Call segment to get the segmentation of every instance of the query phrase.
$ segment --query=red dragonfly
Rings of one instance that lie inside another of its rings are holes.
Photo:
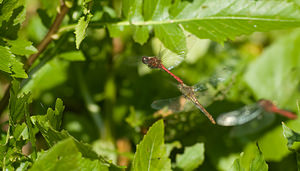
[[[298,116],[293,113],[279,108],[269,100],[261,100],[254,104],[248,105],[247,105],[237,110],[221,114],[217,119],[217,123],[220,125],[225,126],[233,126],[242,125],[254,120],[257,118],[262,117],[267,114],[274,113],[281,115],[290,119],[296,119],[297,117]]]
[[[207,87],[203,83],[195,85],[196,86],[189,86],[185,84],[184,83],[180,78],[175,75],[168,69],[163,65],[161,60],[156,57],[142,57],[142,62],[152,69],[159,69],[163,70],[172,76],[178,83],[178,88],[185,98],[186,99],[190,100],[202,113],[204,113],[213,124],[217,124],[216,123],[214,119],[200,103],[198,100],[197,95],[198,95],[197,91],[202,91],[206,89]],[[181,103],[185,103],[184,99],[182,98],[173,98],[175,99],[160,100],[160,102],[164,103],[166,106],[166,104],[171,106],[173,101]],[[157,103],[156,101],[156,105],[154,101],[154,104],[151,106],[157,109],[162,107],[157,107]]]

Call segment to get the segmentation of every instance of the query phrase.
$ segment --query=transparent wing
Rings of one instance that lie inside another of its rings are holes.
[[[152,44],[153,49],[155,53],[162,60],[162,64],[169,70],[170,70],[177,66],[188,56],[191,58],[191,56],[195,56],[199,57],[200,55],[199,53],[195,53],[195,52],[190,53],[188,50],[195,48],[197,49],[199,46],[203,46],[203,41],[198,41],[202,39],[200,39],[193,35],[189,33],[185,33],[186,37],[178,44],[184,44],[187,48],[187,50],[176,53],[171,51],[165,47],[159,39],[153,39]]]
[[[275,116],[273,113],[264,112],[260,115],[255,119],[245,124],[239,126],[233,127],[231,131],[230,132],[230,136],[233,137],[245,136],[247,135],[256,133],[263,130],[273,123]]]
[[[194,85],[193,87],[194,91],[206,91],[209,87],[217,89],[219,87],[223,84],[227,83],[228,82],[232,82],[233,76],[232,68],[230,67],[223,67],[218,69],[217,69],[215,73],[208,79],[200,82]]]
[[[232,69],[231,69],[227,67],[223,67],[222,69],[217,70],[217,72],[211,77],[207,80],[200,82],[193,86],[192,87],[195,95],[200,103],[206,106],[210,105],[213,101],[220,100],[224,99],[227,93],[230,89],[233,83],[233,74]]]
[[[190,101],[186,99],[182,96],[180,96],[178,97],[166,99],[162,99],[154,101],[151,105],[152,108],[158,110],[167,109],[165,110],[171,113],[176,113],[184,111],[190,111],[193,106],[193,105]]]
[[[263,109],[256,103],[254,104],[245,106],[237,110],[232,111],[227,113],[221,114],[217,119],[217,123],[218,125],[227,126],[232,126],[241,125],[246,123],[258,117],[263,111]]]
[[[173,52],[164,46],[161,41],[157,38],[154,38],[152,41],[152,45],[154,53],[162,60],[162,64],[169,70],[170,70],[177,66],[183,61],[185,57],[187,52],[185,51],[183,51],[177,54],[178,53]],[[185,44],[186,44],[186,40],[185,39],[180,43]]]

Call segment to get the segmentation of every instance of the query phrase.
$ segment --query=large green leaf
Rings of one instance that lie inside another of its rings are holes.
[[[176,158],[176,166],[186,171],[194,170],[195,169],[203,163],[204,159],[204,144],[202,143],[197,143],[192,146],[188,147],[185,147],[185,150],[183,154],[181,155],[177,155]]]
[[[147,171],[165,170],[163,171],[171,170],[171,164],[170,160],[167,155],[166,150],[166,148],[164,144],[164,127],[163,120],[160,120],[153,124],[153,125],[149,130],[138,146],[137,144],[137,150],[135,154],[132,166],[132,170],[135,171],[149,170]]]
[[[111,35],[118,36],[124,27],[131,25],[135,28],[139,26],[158,26],[164,30],[168,30],[168,34],[164,34],[159,37],[166,47],[175,52],[179,51],[173,42],[175,42],[178,35],[182,35],[182,29],[177,29],[169,30],[170,25],[177,26],[181,25],[183,29],[195,35],[200,38],[211,39],[222,43],[227,39],[233,39],[237,36],[242,35],[247,35],[257,31],[267,31],[295,27],[300,26],[300,13],[299,6],[292,2],[274,1],[259,1],[237,0],[229,0],[225,1],[221,0],[195,0],[191,3],[178,1],[171,5],[169,1],[150,1],[145,0],[143,6],[130,4],[132,1],[124,1],[123,8],[123,13],[127,18],[138,17],[139,19],[133,22],[129,21],[123,21],[113,24],[109,24],[108,27]],[[139,38],[135,34],[135,40],[141,42]],[[174,39],[171,41],[163,41],[163,40]],[[141,39],[146,36],[141,34]],[[156,30],[154,34],[160,34]],[[141,14],[144,14],[141,19]]]
[[[30,170],[34,171],[35,170],[54,170],[105,170],[109,170],[109,166],[105,163],[103,163],[99,160],[93,160],[87,159],[82,157],[82,155],[79,150],[74,141],[72,138],[69,138],[59,142],[52,148],[47,151],[41,153]]]
[[[300,31],[295,31],[289,35],[284,37],[280,39],[274,43],[270,47],[265,50],[263,54],[250,64],[247,72],[244,77],[247,83],[253,91],[258,100],[263,98],[273,100],[278,102],[279,106],[291,109],[295,111],[297,110],[296,105],[296,100],[300,98],[299,86],[300,78],[299,76],[300,72],[299,65],[300,67],[300,52],[298,47],[300,43]]]
[[[28,77],[24,69],[23,68],[23,64],[19,61],[16,59],[15,55],[13,55],[8,47],[6,47],[0,46],[0,70],[1,70],[10,74],[11,74],[11,76],[18,78],[26,78]]]

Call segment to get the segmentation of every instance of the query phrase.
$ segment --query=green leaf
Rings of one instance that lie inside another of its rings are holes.
[[[11,52],[17,55],[30,55],[36,53],[37,53],[37,49],[33,46],[32,47],[32,42],[26,40],[20,39],[16,39],[18,40],[9,40],[7,41],[10,46],[11,46],[10,48]]]
[[[132,167],[132,171],[149,170],[149,171],[156,170],[165,170],[163,171],[171,170],[171,164],[166,152],[166,148],[164,144],[164,127],[163,120],[160,120],[155,123],[152,126],[147,133],[143,139],[137,147],[137,150],[134,156]]]
[[[38,71],[31,75],[31,78],[26,85],[21,89],[25,92],[28,91],[32,92],[33,98],[37,98],[41,96],[39,95],[45,91],[53,89],[53,88],[62,84],[67,80],[67,71],[69,68],[70,62],[63,60],[59,58],[54,58],[46,64],[39,69]],[[49,100],[51,103],[53,102]]]
[[[85,61],[85,57],[84,54],[80,51],[72,51],[63,53],[57,55],[57,57],[70,61]]]
[[[11,53],[10,49],[7,47],[0,46],[0,70],[1,70],[10,74],[11,74],[12,77],[21,78],[26,78],[28,77],[24,69],[23,68],[23,64],[17,60],[15,56]]]
[[[52,148],[45,152],[42,152],[38,157],[31,169],[29,169],[33,171],[37,170],[89,170],[93,169],[98,170],[108,170],[109,166],[99,160],[91,160],[83,158],[81,153],[76,144],[72,138],[69,138],[59,142]]]
[[[278,107],[284,107],[296,111],[297,109],[295,104],[296,100],[300,98],[300,92],[298,91],[300,78],[299,76],[300,72],[299,68],[300,64],[300,51],[298,50],[298,46],[300,43],[300,30],[295,31],[288,35],[279,39],[266,49],[265,49],[263,54],[250,64],[244,78],[246,82],[253,91],[257,99],[268,99],[276,101],[280,106]]]
[[[151,20],[156,21],[158,21],[166,19],[169,17],[168,9],[171,3],[171,0],[144,0],[144,17],[145,21]]]
[[[124,0],[122,4],[123,6],[123,13],[126,18],[127,19],[131,22],[139,21],[143,21],[142,11],[142,7],[143,1],[141,0]]]
[[[1,12],[0,21],[0,37],[4,37],[10,39],[17,39],[17,35],[18,31],[20,28],[21,24],[25,19],[26,14],[25,5],[26,1],[24,0],[7,0],[0,4],[0,14]]]
[[[10,116],[9,114],[11,124],[13,125],[22,121],[25,117],[26,111],[27,113],[28,104],[30,96],[30,93],[20,95],[20,97],[18,96],[19,94],[20,84],[18,81],[14,80],[12,82],[12,86],[10,90],[10,97],[9,104]]]
[[[197,143],[192,146],[188,147],[185,147],[184,153],[181,155],[177,155],[176,158],[176,166],[186,171],[194,170],[195,169],[203,163],[204,159],[204,143]]]
[[[299,142],[300,140],[300,134],[294,131],[285,125],[283,121],[282,123],[283,133],[284,137],[288,140],[288,143],[287,144],[289,149],[291,149],[293,144],[295,143],[293,142]]]
[[[139,26],[141,27],[136,27],[134,31],[134,34],[133,39],[137,42],[142,45],[147,42],[147,41],[149,37],[149,28],[145,26]]]
[[[88,26],[90,20],[92,16],[92,14],[88,14],[88,15],[81,17],[78,22],[75,29],[76,47],[78,50],[80,45],[80,44],[85,37],[86,35],[86,30]]]
[[[231,171],[258,171],[256,170],[262,171],[266,171],[268,170],[268,166],[264,159],[263,155],[258,146],[258,145],[251,144],[246,148],[245,152],[243,152],[241,153],[239,158],[235,160],[231,168]]]
[[[15,128],[13,134],[14,137],[17,141],[23,139],[21,140],[25,140],[29,139],[28,129],[25,123],[21,123],[23,124],[18,124]]]
[[[174,142],[166,144],[165,143],[166,148],[166,152],[167,156],[170,156],[171,152],[173,149],[173,148],[177,147],[175,148],[181,148],[182,146],[180,142],[178,141],[174,141]]]
[[[123,21],[108,27],[112,36],[117,29],[114,27],[125,27],[131,25],[135,27],[142,26],[158,26],[163,27],[170,24],[181,25],[183,29],[203,39],[210,39],[221,43],[228,39],[233,39],[240,35],[248,35],[254,32],[261,31],[266,31],[282,29],[296,27],[300,27],[300,13],[299,6],[293,2],[277,1],[259,1],[237,0],[230,0],[226,1],[220,0],[194,0],[192,3],[176,1],[171,5],[169,0],[165,1],[153,1],[149,0],[144,2],[144,16],[138,18],[144,18],[145,20],[140,19],[134,22],[128,21]],[[133,7],[132,3],[136,1],[124,1],[123,10],[124,16],[129,16],[133,12],[132,16],[140,16],[140,7]],[[176,30],[178,31],[171,31],[172,34],[166,35],[167,36],[175,37],[183,31]],[[165,44],[167,42],[163,41],[166,47],[171,48],[171,47]],[[175,52],[173,47],[172,52]]]
[[[182,55],[186,55],[187,49],[186,45],[186,41],[185,36],[182,30],[178,25],[174,24],[167,24],[163,25],[156,25],[154,28],[155,33],[156,37],[158,37],[164,45],[164,46],[177,54]]]
[[[55,129],[58,130],[60,127],[62,121],[62,117],[64,109],[65,108],[61,99],[58,98],[56,101],[55,108],[55,110],[54,110],[50,108],[48,108],[46,116],[48,118],[45,120],[49,121],[50,125]]]

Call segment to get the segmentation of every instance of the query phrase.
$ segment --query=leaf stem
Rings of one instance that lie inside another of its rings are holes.
[[[82,94],[84,102],[88,111],[96,125],[101,138],[106,136],[106,129],[103,124],[102,118],[100,112],[100,108],[94,101],[89,91],[85,81],[83,77],[81,68],[77,65],[75,67],[77,74],[78,82],[81,94]]]
[[[38,51],[36,54],[31,55],[25,63],[24,69],[25,68],[26,72],[36,60],[41,53],[46,49],[49,44],[53,39],[53,35],[55,35],[58,30],[60,25],[61,25],[62,21],[67,13],[69,9],[66,5],[65,3],[62,3],[60,7],[60,11],[57,15],[54,22],[50,28],[48,32],[44,38],[37,47]],[[9,90],[12,84],[8,83],[7,84],[3,86],[5,87],[4,90],[5,92],[3,97],[0,102],[0,115],[1,115],[7,106],[10,95],[9,94]]]

